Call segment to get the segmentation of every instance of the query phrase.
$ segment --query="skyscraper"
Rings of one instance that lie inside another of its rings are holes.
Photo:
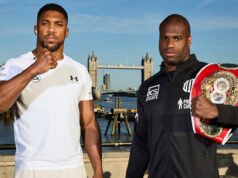
[[[111,89],[110,82],[110,74],[105,74],[103,80],[104,85],[105,83],[106,89],[106,90],[110,90]]]

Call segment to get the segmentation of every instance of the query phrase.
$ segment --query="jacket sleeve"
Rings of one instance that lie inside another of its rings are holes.
[[[237,106],[225,105],[221,104],[217,104],[218,112],[218,122],[222,124],[229,125],[233,127],[238,127],[238,108]]]
[[[135,121],[134,126],[134,133],[132,146],[131,148],[129,161],[127,170],[126,174],[126,178],[143,178],[144,175],[148,165],[149,160],[148,145],[148,121],[145,115],[143,107],[140,102],[139,98],[138,96],[137,104],[137,108],[138,114]]]

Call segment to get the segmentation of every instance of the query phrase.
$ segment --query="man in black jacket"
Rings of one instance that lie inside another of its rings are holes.
[[[190,104],[189,97],[194,79],[199,70],[207,64],[197,60],[195,55],[190,53],[190,47],[192,39],[190,32],[190,26],[188,21],[182,15],[174,14],[167,17],[160,25],[159,50],[163,60],[160,71],[142,84],[139,90],[138,97],[138,117],[135,122],[133,144],[131,150],[129,162],[126,175],[127,178],[142,178],[148,166],[149,178],[218,178],[218,170],[216,164],[216,151],[217,147],[216,143],[201,136],[194,134],[192,128],[190,110]],[[212,103],[204,97],[197,97],[192,102],[192,113],[197,116],[210,119],[217,118],[222,123],[228,124],[234,122],[235,118],[231,113],[229,121],[225,121],[224,114],[230,112],[231,107],[226,108],[221,105],[218,106]]]

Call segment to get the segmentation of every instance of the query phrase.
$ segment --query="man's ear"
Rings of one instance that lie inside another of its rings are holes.
[[[34,29],[34,34],[37,35],[37,26],[35,24]]]
[[[65,38],[67,38],[69,33],[69,28],[67,28],[66,31]]]
[[[188,38],[188,45],[191,46],[192,42],[192,37],[190,35]]]

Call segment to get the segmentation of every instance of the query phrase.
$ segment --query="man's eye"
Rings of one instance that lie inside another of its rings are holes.
[[[181,37],[175,37],[176,42],[177,41],[181,40]]]
[[[62,27],[64,25],[62,24],[55,24],[58,26]]]
[[[169,38],[165,37],[162,36],[161,39],[163,41],[167,40]]]

